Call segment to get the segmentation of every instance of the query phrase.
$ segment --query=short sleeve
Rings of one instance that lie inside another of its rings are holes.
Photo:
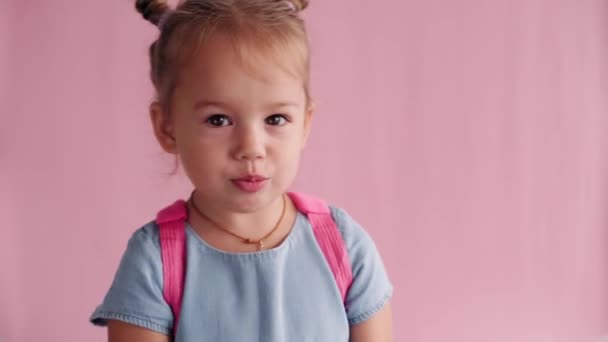
[[[382,260],[374,242],[368,233],[343,209],[331,207],[332,213],[343,236],[351,264],[353,276],[352,284],[347,294],[345,304],[348,321],[351,326],[366,321],[383,308],[392,296],[393,289]]]
[[[162,265],[157,226],[151,223],[138,230],[131,236],[111,286],[102,303],[96,309],[90,317],[90,322],[99,326],[107,326],[107,320],[118,320],[165,334],[170,334],[173,321],[172,311],[163,298],[162,286],[163,282],[162,273]]]

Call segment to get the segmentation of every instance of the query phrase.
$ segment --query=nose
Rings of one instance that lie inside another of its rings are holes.
[[[233,153],[234,158],[237,160],[248,161],[252,161],[265,158],[266,154],[265,141],[265,133],[260,128],[253,126],[243,126],[234,130],[235,138],[235,143]]]

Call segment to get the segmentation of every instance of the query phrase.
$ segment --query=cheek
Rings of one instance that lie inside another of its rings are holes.
[[[299,169],[300,157],[299,150],[295,149],[289,153],[285,155],[282,163],[279,167],[278,171],[280,172],[281,183],[283,184],[283,187],[289,187],[294,181]]]
[[[222,146],[224,145],[200,139],[196,139],[184,145],[180,152],[180,155],[185,164],[194,172],[198,174],[208,174],[213,172],[217,172],[217,168],[222,165],[223,165],[226,158],[226,151]]]
[[[283,129],[276,132],[276,138],[286,145],[300,147],[303,143],[306,135],[305,128],[302,122],[296,122]]]
[[[302,140],[298,130],[285,130],[285,131],[275,135],[273,141],[272,145],[274,150],[286,158],[293,158],[292,154],[298,154],[302,144]]]
[[[296,172],[301,155],[300,141],[293,140],[280,146],[276,153],[277,164],[278,170],[288,176]]]

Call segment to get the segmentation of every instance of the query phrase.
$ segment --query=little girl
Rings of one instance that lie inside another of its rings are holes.
[[[309,89],[309,49],[304,24],[300,15],[309,2],[304,0],[185,0],[172,10],[164,0],[137,0],[136,7],[143,17],[160,28],[160,36],[150,47],[151,77],[158,96],[149,109],[156,138],[163,149],[178,159],[195,188],[187,201],[179,201],[159,212],[157,218],[132,234],[110,289],[90,318],[92,323],[108,327],[109,341],[205,341],[220,342],[327,341],[392,341],[390,300],[392,287],[372,239],[345,211],[305,195],[287,192],[297,172],[300,155],[309,134],[313,110]]]

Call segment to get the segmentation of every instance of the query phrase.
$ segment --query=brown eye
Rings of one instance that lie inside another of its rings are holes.
[[[289,121],[286,117],[285,115],[279,114],[275,114],[270,116],[265,120],[268,125],[277,126],[281,126],[285,124]]]
[[[220,114],[214,114],[205,121],[209,124],[216,127],[220,127],[229,125],[231,123],[229,119],[226,115]]]

